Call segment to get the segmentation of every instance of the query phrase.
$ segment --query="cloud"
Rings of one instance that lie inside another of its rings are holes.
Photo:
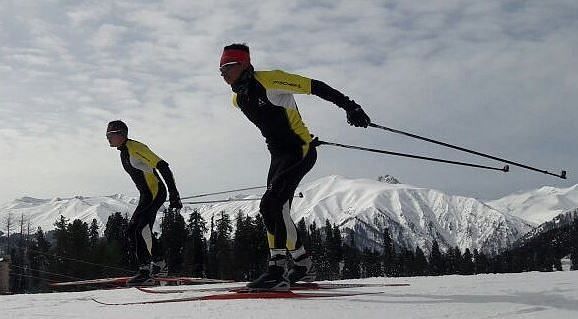
[[[568,168],[570,180],[563,181],[516,169],[507,175],[322,147],[317,165],[306,180],[330,174],[372,178],[389,173],[408,183],[440,189],[452,193],[488,198],[543,185],[564,186],[578,183],[572,172],[578,170],[574,160],[578,154],[573,135],[574,119],[578,118],[577,97],[578,69],[574,56],[578,48],[578,4],[571,0],[535,1],[477,1],[450,0],[421,3],[406,1],[291,1],[249,1],[242,5],[232,0],[202,1],[93,1],[69,2],[24,0],[1,7],[0,12],[0,151],[11,156],[0,159],[7,182],[0,190],[0,202],[27,195],[43,197],[114,192],[135,192],[122,170],[114,149],[109,149],[102,133],[108,121],[121,118],[129,123],[133,136],[143,141],[172,164],[182,195],[261,183],[265,180],[269,158],[259,131],[231,106],[230,90],[218,75],[217,64],[223,45],[245,41],[251,46],[252,58],[258,69],[281,69],[325,81],[363,105],[375,122],[551,169]],[[311,131],[328,140],[484,163],[480,159],[376,130],[349,128],[344,112],[314,96],[296,96],[300,110]]]
[[[124,34],[126,33],[127,29],[126,27],[106,24],[107,25],[101,25],[98,29],[92,40],[92,45],[100,50],[106,49],[117,45],[121,41]]]

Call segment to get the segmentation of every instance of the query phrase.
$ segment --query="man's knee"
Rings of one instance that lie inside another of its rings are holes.
[[[272,212],[275,208],[276,203],[276,199],[274,195],[268,191],[263,195],[263,196],[260,202],[260,206],[259,207],[261,215],[265,218],[266,218],[271,215]]]
[[[147,227],[148,223],[147,221],[140,219],[136,219],[138,220],[131,220],[128,225],[127,229],[127,233],[131,235],[137,235],[141,233],[143,228]]]

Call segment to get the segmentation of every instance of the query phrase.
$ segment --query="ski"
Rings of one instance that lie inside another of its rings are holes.
[[[198,301],[227,300],[267,299],[300,299],[321,298],[344,297],[381,294],[383,292],[363,292],[343,293],[321,292],[298,293],[290,291],[280,292],[245,292],[241,293],[235,292],[229,292],[221,294],[216,294],[179,298],[175,298],[155,300],[136,301],[130,302],[107,302],[92,298],[93,301],[102,305],[116,306],[131,305],[156,304]]]
[[[344,289],[352,288],[373,287],[393,287],[410,286],[406,283],[394,283],[374,284],[352,283],[299,283],[291,285],[290,291],[315,290]],[[188,293],[186,292],[217,292],[221,291],[238,292],[245,292],[252,291],[245,286],[236,286],[232,287],[216,287],[200,288],[178,289],[157,289],[142,287],[135,287],[139,290],[146,293],[161,294]]]
[[[98,279],[63,282],[53,283],[49,285],[54,288],[77,287],[92,287],[90,286],[115,288],[122,287],[126,287],[127,281],[132,277],[115,277],[113,278],[102,278]],[[233,282],[228,280],[221,280],[205,278],[191,277],[154,277],[155,282],[154,285],[185,285],[202,284],[225,283]]]
[[[309,289],[313,290],[318,289],[339,289],[350,288],[373,287],[394,287],[409,286],[409,283],[318,283],[312,282],[310,283],[296,283],[291,286],[291,290],[305,290]]]

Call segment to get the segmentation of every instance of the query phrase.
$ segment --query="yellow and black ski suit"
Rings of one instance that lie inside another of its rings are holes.
[[[233,95],[233,104],[239,108],[246,116],[252,122],[257,126],[265,138],[271,155],[271,159],[267,181],[267,190],[261,200],[260,211],[267,229],[268,241],[271,254],[284,254],[286,249],[293,253],[297,250],[302,250],[302,241],[290,216],[291,204],[296,188],[301,180],[312,168],[316,161],[317,155],[311,134],[303,122],[294,99],[294,94],[314,94],[339,106],[345,108],[354,103],[341,93],[320,81],[307,78],[299,75],[291,74],[279,70],[271,71],[255,71],[251,68],[244,85],[245,89]]]
[[[131,218],[128,228],[128,238],[132,248],[136,255],[137,261],[140,266],[148,265],[152,258],[161,258],[160,253],[158,248],[152,239],[152,230],[156,217],[157,212],[165,201],[167,196],[167,191],[157,172],[157,170],[161,173],[169,189],[170,194],[174,196],[178,196],[173,176],[167,163],[150,150],[146,145],[134,140],[128,139],[124,144],[119,147],[122,165],[125,170],[130,176],[140,193],[139,202]]]

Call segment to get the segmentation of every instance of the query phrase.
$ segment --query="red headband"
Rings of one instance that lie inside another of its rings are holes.
[[[250,63],[250,56],[248,52],[243,50],[235,49],[228,49],[223,51],[220,61],[220,66],[222,66],[227,63],[233,62],[237,62],[242,64],[247,67]]]

